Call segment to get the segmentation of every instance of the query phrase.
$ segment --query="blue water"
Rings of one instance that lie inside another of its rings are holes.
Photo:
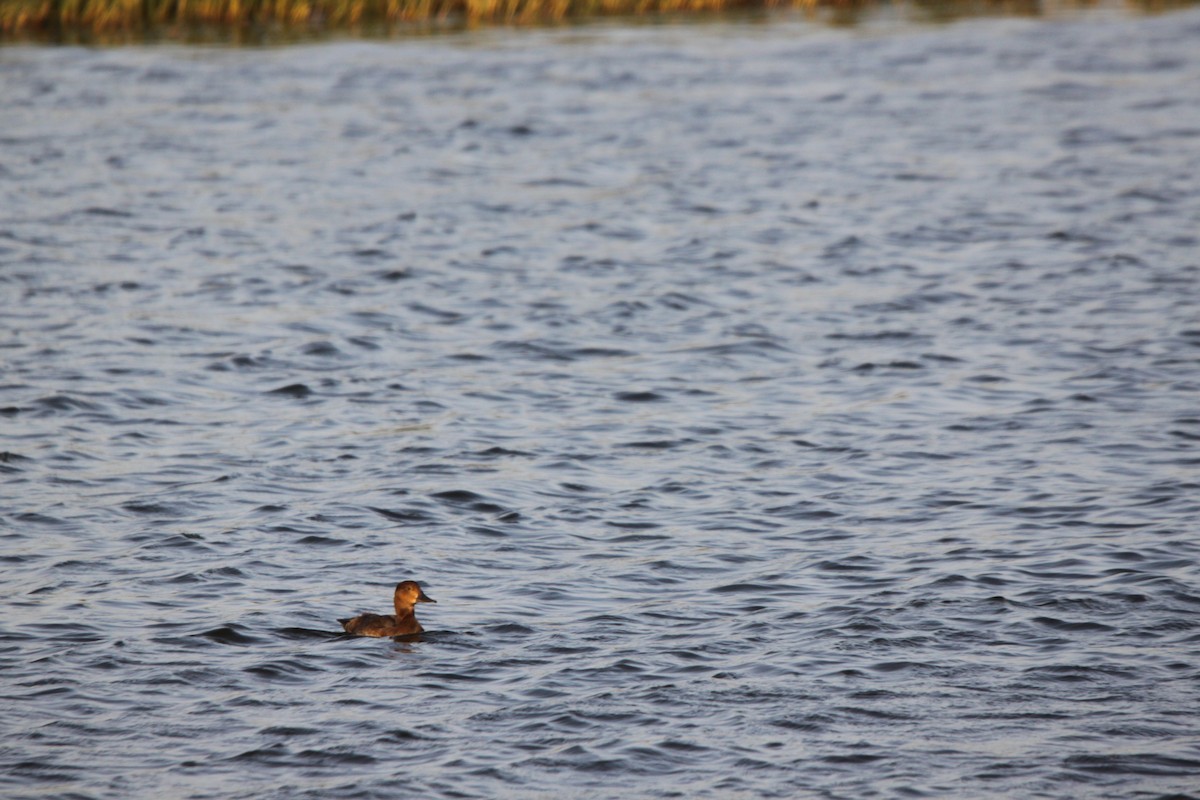
[[[838,30],[796,22],[481,32],[431,39],[241,50],[172,47],[0,49],[0,594],[6,601],[0,632],[0,792],[11,798],[770,797],[1193,798],[1200,783],[1200,182],[1200,11],[1153,17],[1110,15]],[[391,587],[412,577],[439,602],[417,608],[427,632],[419,641],[340,637],[336,617],[390,609]]]

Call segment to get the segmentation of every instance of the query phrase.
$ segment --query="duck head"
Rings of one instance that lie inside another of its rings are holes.
[[[410,609],[418,602],[436,603],[437,602],[425,594],[417,581],[407,580],[398,584],[395,589],[394,602],[397,609],[403,608]]]

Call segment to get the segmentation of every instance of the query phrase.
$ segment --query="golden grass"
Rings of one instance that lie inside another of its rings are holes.
[[[620,14],[653,14],[680,11],[716,11],[734,8],[811,7],[821,0],[0,0],[0,31],[77,28],[99,31],[122,29],[131,30],[173,24],[221,25],[242,24],[310,24],[334,27],[370,22],[397,22],[454,19],[484,22],[526,22],[562,20],[569,17]],[[836,4],[857,0],[834,0]]]
[[[715,12],[738,9],[811,8],[819,6],[857,8],[876,4],[876,0],[0,0],[0,33],[47,31],[134,32],[174,25],[304,25],[334,28],[371,23],[399,23],[454,19],[469,23],[482,22],[520,23],[549,22],[578,17],[623,14],[641,15],[680,12]],[[1036,13],[1044,4],[1090,5],[1089,0],[1015,0],[1028,13]],[[1128,0],[1133,6],[1188,5],[1192,0]],[[955,5],[955,0],[913,0],[918,5]],[[981,0],[986,5],[1001,8],[1014,0]],[[959,0],[969,5],[973,0]]]

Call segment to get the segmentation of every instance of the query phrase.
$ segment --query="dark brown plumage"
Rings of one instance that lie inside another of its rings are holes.
[[[366,613],[350,618],[338,620],[346,632],[354,635],[378,637],[403,636],[421,633],[424,629],[417,620],[414,611],[415,604],[419,602],[437,603],[426,595],[416,581],[406,580],[396,586],[394,594],[394,615],[385,615]]]

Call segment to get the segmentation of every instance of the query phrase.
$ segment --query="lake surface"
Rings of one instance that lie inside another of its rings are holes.
[[[0,629],[0,793],[12,798],[1196,797],[1200,769],[1200,10],[1155,17],[1108,15],[838,31],[794,22],[482,32],[439,38],[257,49],[0,49],[0,590],[6,606]],[[340,636],[336,617],[388,609],[393,585],[416,577],[438,604],[418,607],[428,633],[410,642]]]

